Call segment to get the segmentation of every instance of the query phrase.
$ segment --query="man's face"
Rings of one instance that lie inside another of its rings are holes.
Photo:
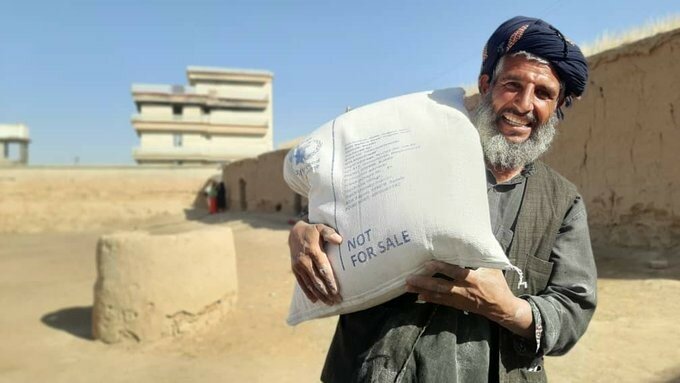
[[[507,56],[502,69],[492,84],[486,83],[482,93],[491,92],[492,107],[497,117],[496,124],[500,133],[510,142],[519,143],[526,141],[537,127],[546,123],[557,108],[560,88],[560,84],[557,75],[550,66],[526,58],[522,56]]]
[[[489,84],[487,75],[480,78],[480,89],[483,97],[472,120],[478,129],[485,156],[489,164],[497,168],[512,169],[522,168],[526,164],[534,161],[548,149],[556,133],[557,117],[555,112],[558,105],[559,90],[560,84],[555,74],[549,66],[520,56],[506,57],[502,68],[493,84]]]

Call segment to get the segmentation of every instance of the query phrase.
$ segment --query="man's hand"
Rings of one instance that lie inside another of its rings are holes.
[[[525,300],[515,297],[508,287],[502,271],[495,269],[481,268],[477,270],[466,269],[439,261],[431,261],[426,264],[426,270],[429,275],[441,274],[451,277],[453,281],[433,277],[413,275],[407,279],[407,291],[419,294],[418,299],[429,302],[448,306],[481,315],[495,322],[519,335],[530,339],[534,339],[534,330],[533,317],[529,303]]]
[[[289,233],[289,246],[291,257],[291,267],[299,285],[309,300],[313,302],[320,300],[329,306],[341,301],[334,274],[324,249],[324,241],[339,245],[342,241],[342,237],[331,228],[322,224],[309,224],[303,221],[298,221]]]

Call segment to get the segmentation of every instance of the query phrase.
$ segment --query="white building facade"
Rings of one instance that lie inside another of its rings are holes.
[[[138,112],[132,116],[132,124],[140,139],[140,145],[132,151],[134,158],[138,164],[195,164],[228,163],[239,159],[256,156],[273,149],[272,73],[265,71],[190,66],[186,69],[189,86],[133,84],[132,93]]]

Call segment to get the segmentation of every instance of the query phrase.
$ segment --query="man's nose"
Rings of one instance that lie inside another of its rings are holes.
[[[519,92],[518,92],[515,98],[514,103],[516,107],[520,113],[525,114],[533,111],[533,92],[530,88],[526,88]]]

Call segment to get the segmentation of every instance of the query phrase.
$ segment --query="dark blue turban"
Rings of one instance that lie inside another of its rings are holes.
[[[588,77],[588,68],[586,60],[578,46],[565,37],[560,31],[543,20],[529,17],[517,16],[501,24],[491,36],[484,48],[482,66],[480,75],[487,74],[491,79],[495,67],[502,56],[520,51],[524,51],[546,59],[556,71],[561,82],[565,84],[565,93],[568,105],[573,97],[580,97],[584,91]]]

